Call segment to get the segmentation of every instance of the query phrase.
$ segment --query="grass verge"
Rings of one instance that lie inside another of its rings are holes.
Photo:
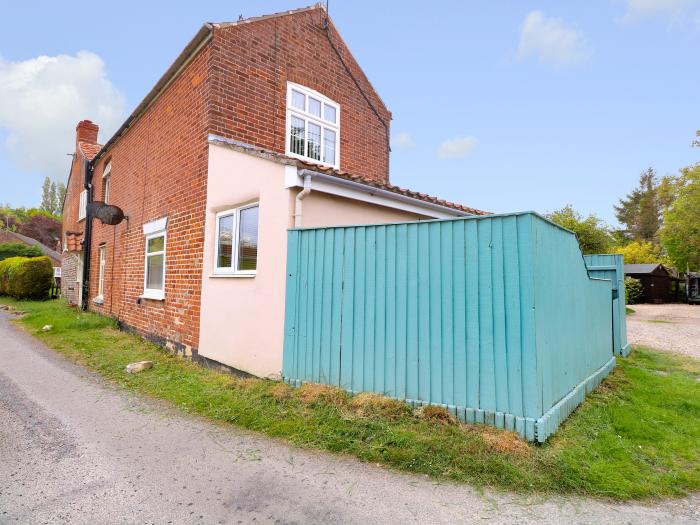
[[[637,347],[629,358],[619,359],[616,370],[561,427],[554,437],[541,446],[524,442],[514,434],[484,426],[459,424],[435,410],[412,411],[405,404],[368,393],[352,397],[335,388],[315,384],[293,389],[282,383],[255,379],[242,379],[205,369],[169,354],[138,337],[118,331],[113,320],[95,314],[78,312],[59,301],[35,302],[16,302],[1,298],[1,302],[27,313],[16,320],[29,332],[70,359],[91,368],[117,384],[141,394],[168,401],[184,411],[258,431],[300,446],[353,455],[364,461],[379,463],[417,474],[526,493],[571,493],[618,499],[634,499],[683,495],[700,487],[700,362]],[[139,374],[126,374],[124,365],[139,360],[152,360],[155,367]],[[40,331],[45,324],[54,325],[49,332]]]
[[[636,311],[632,308],[626,306],[625,309],[625,311],[627,315],[634,314]]]

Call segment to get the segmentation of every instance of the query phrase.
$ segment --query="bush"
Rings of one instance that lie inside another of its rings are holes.
[[[40,248],[36,246],[30,246],[20,243],[0,243],[0,261],[13,257],[38,257],[42,256],[42,252]]]
[[[45,256],[31,258],[23,257],[14,257],[0,261],[0,295],[8,295],[16,299],[46,299],[53,282],[53,267],[50,259]]]
[[[625,289],[625,294],[626,304],[637,304],[642,301],[643,293],[643,287],[641,281],[637,279],[630,277],[626,277],[624,281]]]

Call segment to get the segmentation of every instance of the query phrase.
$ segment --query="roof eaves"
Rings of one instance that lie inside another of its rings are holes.
[[[208,139],[209,143],[228,147],[249,154],[302,169],[307,169],[342,179],[361,184],[365,186],[386,191],[439,206],[449,208],[472,215],[490,215],[491,212],[480,210],[462,205],[423,193],[417,192],[389,184],[378,183],[359,176],[354,175],[338,170],[310,163],[259,147],[213,134],[209,134]]]

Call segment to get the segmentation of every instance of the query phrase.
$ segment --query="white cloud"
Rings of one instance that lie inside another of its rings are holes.
[[[582,33],[576,29],[565,24],[562,20],[545,16],[539,11],[531,11],[521,25],[521,31],[517,54],[518,59],[523,60],[533,57],[537,58],[540,62],[549,64],[557,68],[578,64],[586,61],[590,56],[591,52],[588,44]]]
[[[125,103],[123,97],[107,77],[105,65],[99,55],[82,50],[75,55],[41,56],[18,62],[10,62],[0,57],[0,128],[4,128],[7,133],[4,148],[12,161],[19,169],[46,174],[57,180],[65,181],[69,167],[69,160],[66,154],[74,152],[75,126],[81,119],[89,119],[100,125],[100,136],[109,138],[123,120]]]
[[[632,20],[650,16],[666,15],[674,17],[681,15],[684,10],[691,5],[698,3],[697,0],[627,0],[626,12],[624,18],[626,20]]]
[[[391,139],[391,146],[393,150],[400,151],[409,151],[414,149],[416,145],[414,141],[408,133],[400,133]]]
[[[477,144],[477,139],[472,136],[467,136],[463,137],[458,137],[444,141],[438,146],[437,155],[439,159],[451,159],[462,158],[472,151],[473,151]]]

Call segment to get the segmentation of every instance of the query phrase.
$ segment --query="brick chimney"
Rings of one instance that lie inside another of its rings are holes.
[[[77,124],[76,131],[76,142],[84,142],[93,144],[97,144],[97,140],[99,127],[90,120],[82,120]]]

